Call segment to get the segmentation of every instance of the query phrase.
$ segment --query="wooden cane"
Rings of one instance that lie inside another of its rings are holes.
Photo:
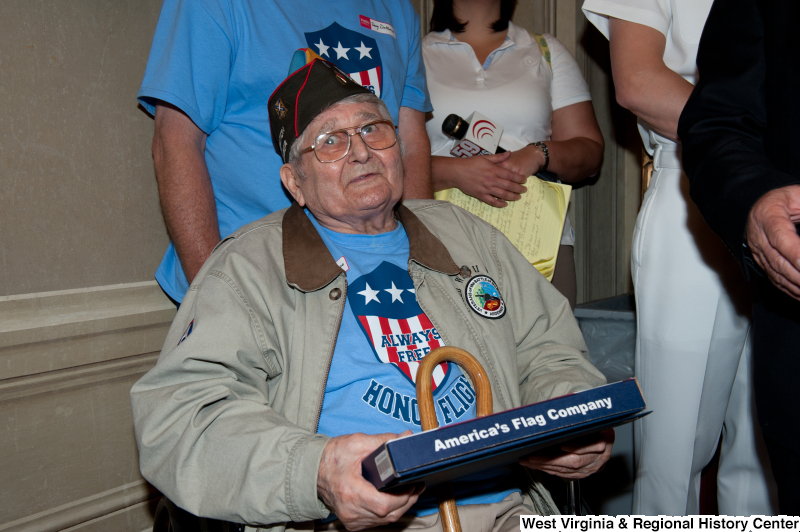
[[[425,356],[417,371],[416,392],[422,430],[425,431],[437,428],[438,424],[432,392],[432,374],[437,365],[444,361],[453,362],[469,375],[475,387],[477,406],[476,416],[481,417],[491,414],[493,410],[491,387],[488,377],[480,364],[470,353],[457,347],[445,346],[433,350]],[[444,532],[461,532],[460,522],[451,483],[443,483],[437,487],[437,496],[439,503],[439,511]]]

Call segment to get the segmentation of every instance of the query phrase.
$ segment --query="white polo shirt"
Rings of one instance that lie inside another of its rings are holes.
[[[582,9],[589,21],[593,23],[604,36],[609,37],[609,17],[615,18],[648,26],[662,33],[666,38],[666,46],[663,58],[666,66],[694,85],[697,77],[696,55],[703,28],[714,0],[585,0]],[[673,142],[654,133],[650,135],[651,127],[645,122],[639,119],[639,129],[648,152],[652,155],[655,141],[661,144]]]
[[[426,69],[428,88],[434,110],[433,117],[426,125],[433,155],[448,156],[454,140],[442,133],[441,126],[447,115],[454,113],[464,118],[477,111],[496,121],[504,127],[500,145],[508,150],[518,150],[533,142],[550,140],[552,111],[572,104],[591,100],[589,89],[576,62],[567,49],[553,35],[544,35],[551,54],[552,71],[537,44],[526,30],[510,23],[505,42],[489,56],[484,64],[480,64],[471,46],[456,39],[449,30],[430,33],[424,37],[422,50]],[[561,244],[574,245],[574,233],[567,219]]]
[[[504,43],[488,57],[484,65],[480,64],[471,46],[454,38],[449,30],[428,33],[423,40],[423,56],[425,63],[428,87],[434,109],[433,118],[426,125],[434,155],[448,156],[454,140],[442,133],[441,126],[445,117],[453,113],[465,118],[476,110],[504,126],[501,145],[508,150],[518,150],[533,142],[550,139],[552,110],[591,99],[589,89],[576,62],[567,49],[552,35],[545,35],[551,54],[552,72],[535,41],[526,30],[509,23],[507,37]]]

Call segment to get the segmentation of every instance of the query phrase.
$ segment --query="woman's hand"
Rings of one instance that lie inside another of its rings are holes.
[[[501,164],[508,160],[512,154],[506,153],[465,158],[445,157],[434,156],[432,163],[435,189],[440,190],[456,187],[466,194],[495,207],[506,207],[508,201],[515,201],[521,199],[521,194],[528,190],[523,185],[527,180],[527,176],[505,168]]]
[[[526,176],[531,176],[538,172],[545,162],[545,157],[542,151],[537,146],[529,145],[519,150],[511,152],[510,157],[499,164],[503,167],[518,174]]]
[[[566,183],[576,183],[597,174],[602,164],[604,145],[603,137],[594,115],[594,111],[590,100],[563,107],[553,111],[551,121],[552,133],[550,139],[545,139],[549,154],[549,164],[547,170],[557,175],[560,181]],[[544,161],[544,156],[537,147],[530,145],[516,152],[510,164],[514,164],[517,158],[523,159],[526,153],[528,158],[535,157],[538,162],[527,167],[515,170],[529,170],[531,174],[538,172]]]

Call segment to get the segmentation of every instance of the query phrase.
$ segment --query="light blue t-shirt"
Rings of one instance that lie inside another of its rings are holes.
[[[383,98],[396,124],[401,105],[424,112],[431,110],[420,49],[420,21],[409,0],[380,0],[323,2],[308,0],[279,1],[275,0],[164,0],[138,100],[152,114],[159,99],[182,109],[207,136],[205,157],[213,187],[221,238],[230,234],[242,226],[290,204],[290,199],[282,187],[278,170],[283,163],[271,144],[267,98],[287,76],[293,52],[300,48],[310,48]],[[161,286],[174,299],[180,302],[189,287],[171,242],[155,276]]]
[[[444,344],[436,328],[418,305],[412,281],[408,273],[409,241],[402,225],[390,232],[376,235],[358,235],[338,233],[323,227],[306,211],[335,260],[346,272],[348,284],[346,305],[326,385],[318,432],[332,437],[359,432],[368,434],[412,432],[421,432],[415,389],[418,362],[431,350]],[[475,418],[476,413],[475,392],[458,366],[442,362],[433,373],[433,398],[440,426]],[[517,489],[506,489],[509,469],[499,468],[468,477],[452,484],[458,504],[477,504],[498,502]],[[435,512],[438,506],[433,493],[425,493],[411,511],[419,516]]]

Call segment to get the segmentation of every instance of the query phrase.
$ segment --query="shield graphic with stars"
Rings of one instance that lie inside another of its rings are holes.
[[[305,33],[308,48],[340,68],[359,84],[373,92],[376,96],[381,97],[382,75],[382,64],[377,41],[373,38],[343,27],[335,22],[323,30]]]
[[[384,363],[391,363],[414,385],[416,380],[417,369],[425,355],[433,349],[445,345],[438,332],[418,304],[411,279],[406,271],[384,260],[375,270],[358,278],[348,285],[348,302],[371,346],[377,359]],[[444,361],[435,368],[432,378],[432,385],[434,390],[446,379],[450,364]]]

